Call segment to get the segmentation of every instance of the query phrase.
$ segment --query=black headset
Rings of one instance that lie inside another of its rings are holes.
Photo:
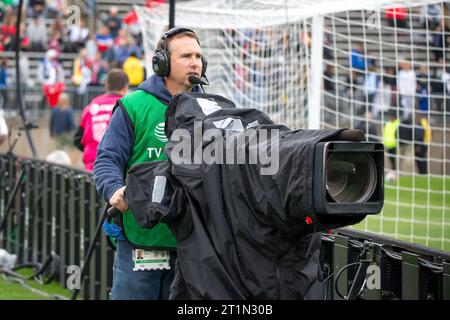
[[[174,36],[183,32],[191,32],[195,34],[195,32],[191,29],[180,27],[175,27],[165,32],[161,38],[159,44],[159,48],[155,52],[152,59],[152,64],[153,70],[156,75],[162,77],[167,77],[170,73],[170,55],[168,51],[168,39]],[[201,77],[205,76],[207,65],[207,59],[203,54],[201,58],[202,62],[202,66]]]

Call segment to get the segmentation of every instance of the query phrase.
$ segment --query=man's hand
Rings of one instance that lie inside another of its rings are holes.
[[[122,212],[124,212],[128,209],[128,205],[125,201],[124,196],[124,191],[126,187],[127,186],[124,186],[115,191],[113,195],[111,197],[109,201],[110,204],[117,209]]]

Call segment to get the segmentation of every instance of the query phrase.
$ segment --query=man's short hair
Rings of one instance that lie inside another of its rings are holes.
[[[108,73],[106,81],[106,86],[108,91],[120,91],[122,90],[129,85],[129,81],[128,77],[126,73],[120,69],[113,69]]]
[[[194,39],[200,44],[199,38],[195,32],[188,31],[184,31],[179,33],[178,33],[168,38],[161,37],[159,41],[158,42],[156,49],[157,50],[164,48],[166,49],[169,54],[170,54],[170,49],[169,45],[171,40],[179,38],[186,37],[186,36]]]

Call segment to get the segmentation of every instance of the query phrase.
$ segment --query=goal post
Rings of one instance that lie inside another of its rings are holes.
[[[287,0],[283,1],[265,0],[240,1],[236,0],[195,0],[178,2],[176,6],[175,25],[193,28],[199,36],[203,51],[208,59],[207,76],[212,84],[205,91],[227,97],[241,107],[257,108],[268,114],[275,122],[284,124],[292,129],[362,128],[369,139],[383,142],[388,122],[398,120],[394,146],[386,156],[385,206],[381,214],[369,217],[355,228],[425,245],[443,250],[450,251],[450,161],[450,147],[447,142],[450,137],[447,126],[450,109],[450,65],[447,44],[450,33],[449,3],[445,1],[405,0]],[[154,8],[135,7],[142,32],[148,74],[152,74],[151,58],[158,39],[168,25],[169,5],[162,5]]]

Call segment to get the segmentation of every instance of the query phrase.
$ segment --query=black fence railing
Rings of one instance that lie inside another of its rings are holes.
[[[96,226],[105,203],[96,192],[90,173],[42,161],[4,155],[0,155],[0,247],[18,255],[18,264],[41,264],[51,256],[57,256],[61,262],[56,268],[55,280],[65,287],[70,276],[69,267],[74,266],[80,268],[83,264],[89,245],[94,238]],[[321,260],[326,287],[326,299],[401,299],[450,300],[450,253],[424,247],[368,233],[345,229],[341,229],[332,234],[324,234],[322,238]],[[112,281],[112,267],[114,252],[107,243],[106,237],[100,236],[86,270],[86,275],[82,284],[81,295],[83,299],[108,299]]]
[[[19,159],[7,156],[0,156],[0,165],[1,182],[0,191],[0,225],[5,225],[0,233],[0,247],[12,253],[18,254],[18,264],[43,264],[52,254],[59,257],[60,263],[55,279],[64,287],[71,273],[66,273],[69,266],[81,267],[88,247],[94,235],[100,212],[104,202],[98,195],[89,173],[41,161],[28,159]],[[100,237],[93,255],[86,270],[86,275],[82,285],[81,296],[85,299],[106,299],[112,282],[112,270],[113,252],[109,247],[105,237]],[[10,209],[7,205],[11,201]]]

